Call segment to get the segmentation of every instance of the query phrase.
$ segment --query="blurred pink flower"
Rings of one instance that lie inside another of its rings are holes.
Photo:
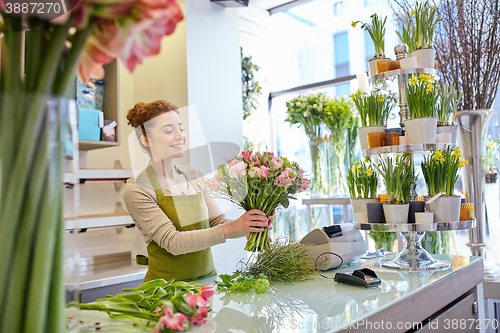
[[[237,160],[233,158],[234,159],[229,160],[228,165],[230,167],[238,163],[238,160]]]
[[[272,152],[266,152],[267,156],[270,156],[268,157],[273,158],[274,157],[274,153]]]
[[[220,182],[223,181],[224,181],[224,179],[220,177],[216,174],[215,173],[214,179]]]
[[[238,175],[245,175],[246,173],[246,169],[247,165],[245,162],[241,161],[233,165],[229,168],[229,174],[231,178],[238,178]]]
[[[131,72],[135,69],[136,65],[142,62],[143,59],[150,56],[159,54],[161,47],[161,39],[165,36],[173,33],[177,25],[184,17],[180,8],[175,0],[163,0],[159,1],[147,0],[139,0],[137,8],[138,11],[133,13],[141,20],[135,22],[130,20],[125,23],[126,29],[130,34],[124,47],[119,54],[119,58]]]
[[[215,293],[215,287],[214,285],[209,283],[204,285],[200,288],[200,295],[205,298],[207,299],[214,295]]]
[[[247,160],[249,160],[252,152],[247,150],[248,151],[245,151],[241,152],[239,156]]]
[[[272,170],[277,170],[283,166],[283,160],[281,158],[277,157],[273,157],[271,161],[273,165]]]
[[[190,319],[190,323],[191,325],[195,325],[199,323],[203,323],[203,325],[206,321],[208,316],[208,309],[205,307],[203,306],[198,309],[196,316],[191,317]]]
[[[222,183],[219,181],[215,179],[211,178],[206,180],[206,184],[209,189],[215,192],[221,191],[225,191],[225,189]]]
[[[302,178],[301,183],[301,188],[296,192],[300,193],[305,191],[310,187],[311,181],[311,180],[304,178]]]
[[[81,57],[80,64],[78,70],[78,74],[84,82],[88,82],[90,78],[98,79],[102,79],[104,76],[104,71],[103,64],[106,64],[112,61],[115,58],[106,53],[101,50],[94,44],[88,41],[84,51]]]
[[[197,300],[195,296],[196,295],[190,294],[185,294],[184,297],[184,299],[189,306],[194,309],[196,306]]]
[[[299,171],[301,175],[304,173],[304,170],[300,167],[299,166]]]
[[[266,178],[269,174],[269,169],[264,166],[262,166],[258,169],[257,174],[259,178]]]
[[[257,177],[257,173],[259,169],[260,168],[253,166],[255,167],[251,167],[248,172],[248,176],[252,178],[253,178]]]
[[[197,305],[200,306],[208,306],[210,302],[208,299],[199,294],[196,294],[195,297],[197,301]]]
[[[161,317],[160,316],[159,323],[165,324],[166,327],[173,330],[183,331],[185,330],[182,324],[189,318],[185,315],[179,312],[172,315],[172,313],[170,310],[167,314],[167,309],[173,310],[169,308],[165,308],[165,315]]]

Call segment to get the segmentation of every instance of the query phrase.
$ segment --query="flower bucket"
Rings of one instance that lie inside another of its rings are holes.
[[[432,48],[427,48],[423,49],[419,49],[414,51],[410,53],[411,58],[413,56],[417,58],[418,67],[421,68],[430,68],[434,69],[435,65],[435,57],[436,51]]]
[[[378,203],[380,199],[376,198],[369,198],[355,199],[351,198],[351,202],[353,213],[353,214],[367,212],[367,203]]]
[[[367,214],[368,222],[371,223],[383,223],[384,221],[384,217],[383,204],[379,202],[375,203],[368,203],[366,204],[367,208]]]
[[[423,212],[425,211],[425,202],[421,201],[410,201],[409,206],[409,212],[408,219],[408,223],[416,223],[416,213]]]
[[[456,144],[457,130],[458,126],[456,125],[442,125],[444,126],[439,126],[438,125],[436,134],[446,133],[450,133],[451,135],[451,144],[454,145]]]
[[[383,209],[385,217],[387,223],[399,224],[403,224],[407,223],[408,219],[409,208],[409,204],[384,204]]]
[[[381,126],[368,126],[360,127],[358,128],[358,132],[361,148],[363,150],[368,149],[368,138],[367,140],[368,133],[373,132],[377,132],[379,131],[384,132],[387,126],[383,125]]]
[[[382,58],[371,58],[368,63],[369,67],[369,76],[372,77],[377,74],[376,65],[376,64],[378,61],[384,59]]]
[[[440,223],[458,222],[460,215],[461,196],[441,196],[429,204],[430,211],[434,214],[434,223]]]
[[[407,140],[407,144],[415,144],[436,143],[437,117],[424,117],[422,118],[417,118],[413,119],[405,120],[405,124]]]

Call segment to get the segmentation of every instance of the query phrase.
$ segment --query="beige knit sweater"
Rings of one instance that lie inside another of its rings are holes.
[[[201,230],[187,231],[179,231],[158,205],[157,197],[152,184],[145,170],[135,178],[128,179],[123,194],[125,203],[130,214],[136,225],[141,232],[147,244],[153,241],[173,255],[178,255],[197,251],[205,249],[217,244],[224,243],[225,239],[222,227],[222,224],[233,221],[226,218],[217,205],[213,197],[205,185],[204,177],[199,171],[187,166],[176,166],[181,170],[191,177],[198,186],[203,189],[204,199],[207,205],[209,213],[210,228]],[[188,181],[189,189],[183,194],[195,194],[196,190]],[[165,195],[173,195],[162,185],[161,185]],[[244,236],[247,234],[239,234],[231,238]]]

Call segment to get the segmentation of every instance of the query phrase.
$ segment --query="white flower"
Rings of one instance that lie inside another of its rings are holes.
[[[308,112],[307,111],[303,113],[303,117],[308,117]]]
[[[301,103],[300,102],[296,102],[295,105],[298,107],[300,107]]]
[[[318,107],[316,103],[315,105],[314,103],[313,108],[317,108]]]

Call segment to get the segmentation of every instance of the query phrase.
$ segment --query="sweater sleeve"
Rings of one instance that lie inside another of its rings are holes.
[[[146,242],[155,241],[158,245],[174,255],[178,255],[202,250],[217,244],[224,243],[225,241],[222,225],[217,225],[212,228],[189,231],[179,231],[158,205],[156,195],[153,191],[145,189],[132,182],[128,182],[124,190],[124,200],[129,213],[144,237]]]

